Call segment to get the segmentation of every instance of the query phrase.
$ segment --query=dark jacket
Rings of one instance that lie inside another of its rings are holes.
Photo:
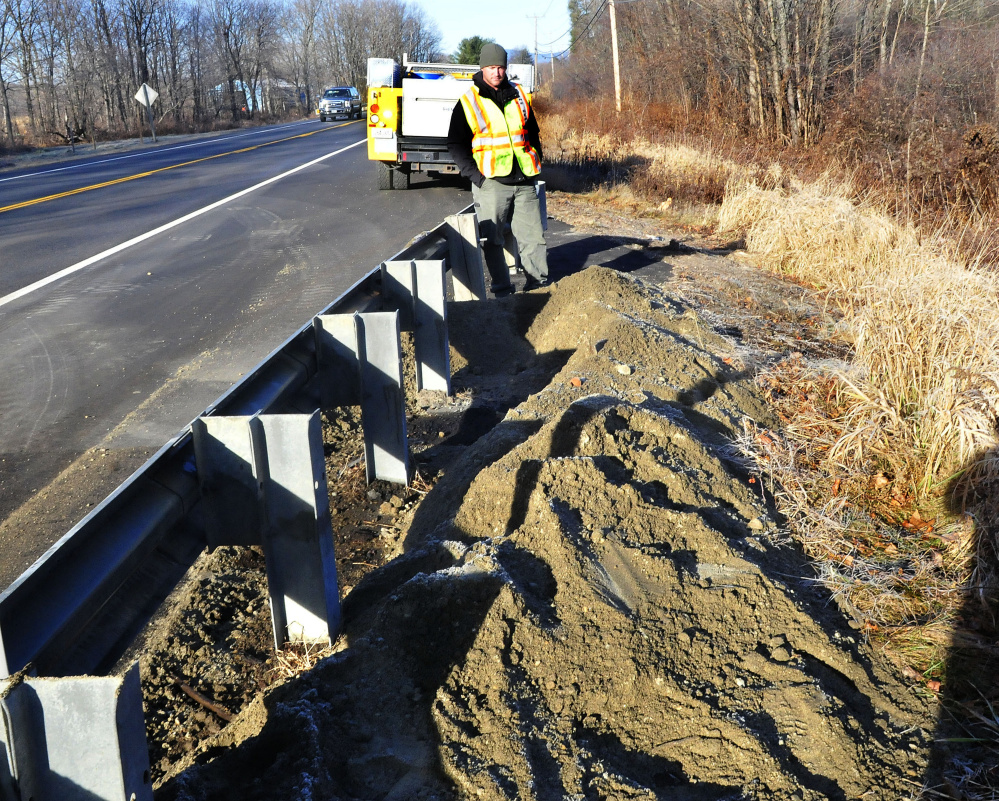
[[[472,143],[473,133],[467,121],[460,100],[453,109],[447,140],[447,147],[450,154],[462,175],[468,178],[477,186],[481,187],[485,179],[475,162],[472,153]],[[496,90],[486,84],[481,71],[474,74],[473,81],[483,99],[492,100],[501,110],[517,96],[517,90],[506,78]],[[532,109],[530,109],[526,126],[528,141],[541,158],[542,152],[538,125]],[[516,159],[515,160],[510,175],[493,179],[505,184],[533,183],[536,177],[525,177]]]

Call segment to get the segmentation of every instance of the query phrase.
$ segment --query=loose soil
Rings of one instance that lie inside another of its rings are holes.
[[[778,513],[733,446],[746,421],[776,425],[753,380],[758,368],[793,351],[827,359],[846,355],[823,337],[834,325],[800,288],[758,272],[715,242],[689,247],[668,241],[657,221],[623,217],[553,194],[549,213],[573,221],[577,233],[616,231],[645,256],[648,267],[629,276],[601,266],[565,276],[548,289],[448,307],[454,396],[409,390],[409,438],[417,475],[410,487],[364,483],[357,409],[343,409],[326,416],[327,467],[344,613],[343,635],[327,653],[272,652],[262,555],[252,549],[221,548],[201,560],[164,614],[141,659],[156,799],[677,799],[899,799],[914,795],[926,779],[937,710],[867,646],[855,625],[812,580],[813,570],[784,531]]]

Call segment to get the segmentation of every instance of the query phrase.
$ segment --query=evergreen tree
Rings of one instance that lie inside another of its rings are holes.
[[[459,43],[458,48],[452,56],[452,62],[459,64],[477,64],[483,47],[489,43],[494,43],[493,39],[476,36],[463,38]]]

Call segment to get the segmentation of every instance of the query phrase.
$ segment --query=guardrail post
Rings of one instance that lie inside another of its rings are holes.
[[[547,201],[546,194],[546,183],[543,181],[537,181],[535,184],[535,191],[538,197],[542,229],[546,231],[548,228]]]
[[[401,358],[399,312],[374,312],[349,315],[322,315],[315,319],[319,372],[324,408],[360,403],[365,446],[366,477],[368,482],[378,479],[407,485],[409,477],[408,450]]]
[[[264,483],[267,471],[265,445],[259,419],[252,417],[211,416],[198,418],[191,424],[199,485],[203,505],[206,537],[209,551],[224,545],[261,546],[264,527]]]
[[[476,216],[473,212],[448,216],[445,220],[454,296],[455,301],[484,300],[486,296],[482,253]]]
[[[211,546],[262,544],[265,554],[275,645],[278,649],[286,642],[332,642],[340,626],[340,606],[322,441],[320,412],[309,415],[262,415],[250,417],[203,417],[192,424],[198,474]],[[254,509],[238,509],[240,503]]]
[[[388,302],[397,305],[400,311],[400,322],[402,330],[414,332],[417,389],[441,390],[450,396],[450,356],[446,316],[446,279],[443,261],[390,261],[382,264],[383,291]]]
[[[138,662],[121,677],[15,678],[0,681],[0,799],[16,801],[153,801],[142,705],[142,696]]]

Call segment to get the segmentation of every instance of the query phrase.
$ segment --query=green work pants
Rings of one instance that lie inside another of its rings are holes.
[[[516,243],[529,284],[535,282],[545,283],[548,278],[547,251],[540,216],[540,205],[534,186],[530,184],[508,185],[486,178],[482,187],[472,186],[472,194],[481,237],[485,239],[483,250],[491,281],[491,292],[502,293],[510,288],[509,269],[505,258],[506,230],[508,225]]]

